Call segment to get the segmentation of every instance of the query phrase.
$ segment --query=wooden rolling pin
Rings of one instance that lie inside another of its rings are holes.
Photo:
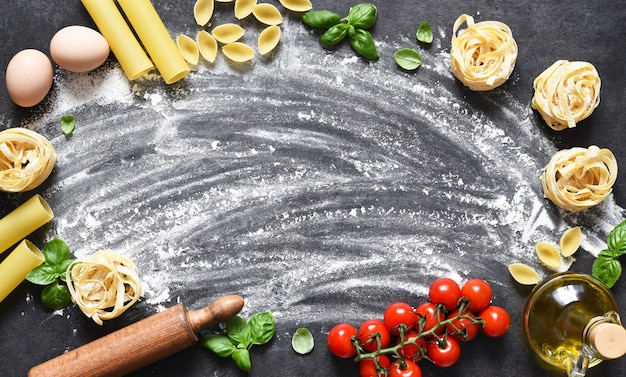
[[[236,294],[220,297],[202,309],[188,311],[184,305],[179,304],[107,335],[87,344],[32,368],[28,373],[28,377],[105,377],[122,376],[164,358],[193,345],[198,341],[198,334],[202,328],[213,322],[222,322],[237,315],[243,307],[244,299]]]

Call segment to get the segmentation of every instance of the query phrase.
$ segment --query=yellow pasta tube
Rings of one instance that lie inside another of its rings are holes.
[[[80,0],[100,31],[105,38],[125,73],[130,80],[135,80],[142,76],[155,67],[139,43],[114,2],[114,0]]]
[[[37,194],[25,202],[0,220],[0,254],[40,227],[45,224],[53,218],[53,212],[43,198]]]
[[[45,259],[41,251],[33,244],[27,240],[23,240],[9,255],[0,265],[0,302],[4,300],[26,277],[31,270],[43,263]]]
[[[118,3],[152,59],[164,80],[168,84],[176,82],[183,78],[188,74],[190,70],[189,66],[157,13],[150,0],[118,0]]]

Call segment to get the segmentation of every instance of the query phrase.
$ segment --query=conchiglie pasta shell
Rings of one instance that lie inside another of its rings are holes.
[[[243,19],[247,17],[252,13],[253,9],[257,4],[257,0],[236,0],[235,2],[234,9],[235,17],[239,20]]]
[[[217,56],[218,48],[217,42],[213,36],[208,32],[204,30],[200,30],[197,35],[197,42],[199,50],[200,55],[206,60],[211,63],[215,62]]]
[[[545,264],[549,268],[557,272],[561,265],[561,257],[559,252],[557,248],[553,245],[547,242],[538,242],[536,245],[536,252],[541,262]]]
[[[199,51],[197,46],[194,40],[186,35],[181,34],[177,36],[176,41],[178,47],[183,57],[188,63],[193,65],[197,65],[199,60]]]
[[[214,0],[197,0],[194,6],[194,16],[196,23],[200,26],[204,26],[208,24],[211,19],[213,15],[214,9]]]
[[[266,28],[259,34],[258,41],[258,45],[259,53],[263,55],[267,54],[275,48],[278,44],[280,40],[281,34],[280,26],[273,25]]]
[[[525,285],[534,285],[538,283],[540,279],[536,271],[530,267],[524,264],[520,263],[516,263],[508,266],[509,271],[512,277],[519,283]]]
[[[236,24],[230,23],[220,25],[214,28],[212,32],[213,37],[219,42],[225,44],[232,43],[240,39],[245,34],[245,30],[240,26]]]
[[[582,233],[580,227],[575,227],[566,231],[562,236],[559,243],[561,253],[564,257],[568,257],[572,255],[577,251],[580,246],[582,238]]]
[[[280,3],[287,9],[296,12],[304,12],[308,11],[312,9],[312,5],[310,1],[308,0],[280,0]]]
[[[267,25],[278,25],[282,23],[282,16],[280,12],[274,5],[267,3],[262,3],[254,6],[252,12],[258,21]]]
[[[226,57],[233,61],[240,63],[250,61],[254,57],[255,53],[253,49],[249,46],[243,43],[239,42],[235,42],[227,44],[222,47],[222,51]]]

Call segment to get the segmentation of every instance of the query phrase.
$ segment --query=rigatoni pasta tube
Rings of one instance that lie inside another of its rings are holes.
[[[128,78],[134,81],[155,67],[139,43],[114,2],[114,0],[81,0],[81,1],[110,47]]]
[[[29,272],[43,263],[45,259],[41,251],[33,244],[27,240],[23,240],[8,256],[0,265],[0,302],[5,298],[25,279]]]
[[[170,84],[178,81],[187,75],[190,70],[189,66],[169,33],[155,9],[149,0],[118,0],[118,3],[159,71],[165,82]]]
[[[0,220],[0,254],[48,222],[53,218],[53,213],[50,207],[41,196],[37,194],[25,202]]]

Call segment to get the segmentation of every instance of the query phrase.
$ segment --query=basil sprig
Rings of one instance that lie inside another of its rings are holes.
[[[603,282],[606,286],[610,288],[615,284],[622,274],[622,266],[619,258],[626,253],[626,219],[619,224],[608,234],[607,241],[607,248],[600,251],[592,266],[592,276]]]
[[[43,251],[45,262],[31,271],[26,278],[29,282],[39,285],[44,285],[41,295],[41,301],[46,307],[53,310],[57,310],[66,306],[70,303],[71,297],[68,287],[65,283],[66,277],[66,271],[68,267],[73,261],[69,248],[63,240],[56,238],[46,244]]]
[[[380,58],[372,35],[368,30],[372,28],[376,22],[377,16],[377,9],[372,3],[361,3],[351,8],[348,15],[343,19],[334,12],[327,10],[310,11],[303,14],[301,18],[304,23],[312,27],[325,30],[324,34],[320,37],[320,43],[325,47],[329,48],[335,46],[348,37],[350,45],[355,52],[364,57],[370,60]]]
[[[200,344],[204,347],[212,351],[221,357],[230,357],[240,369],[247,372],[251,370],[250,350],[253,345],[263,345],[270,341],[274,335],[275,331],[275,321],[273,315],[269,312],[261,312],[253,315],[247,322],[239,316],[234,317],[225,322],[226,328],[225,334],[209,334],[202,337]]]

